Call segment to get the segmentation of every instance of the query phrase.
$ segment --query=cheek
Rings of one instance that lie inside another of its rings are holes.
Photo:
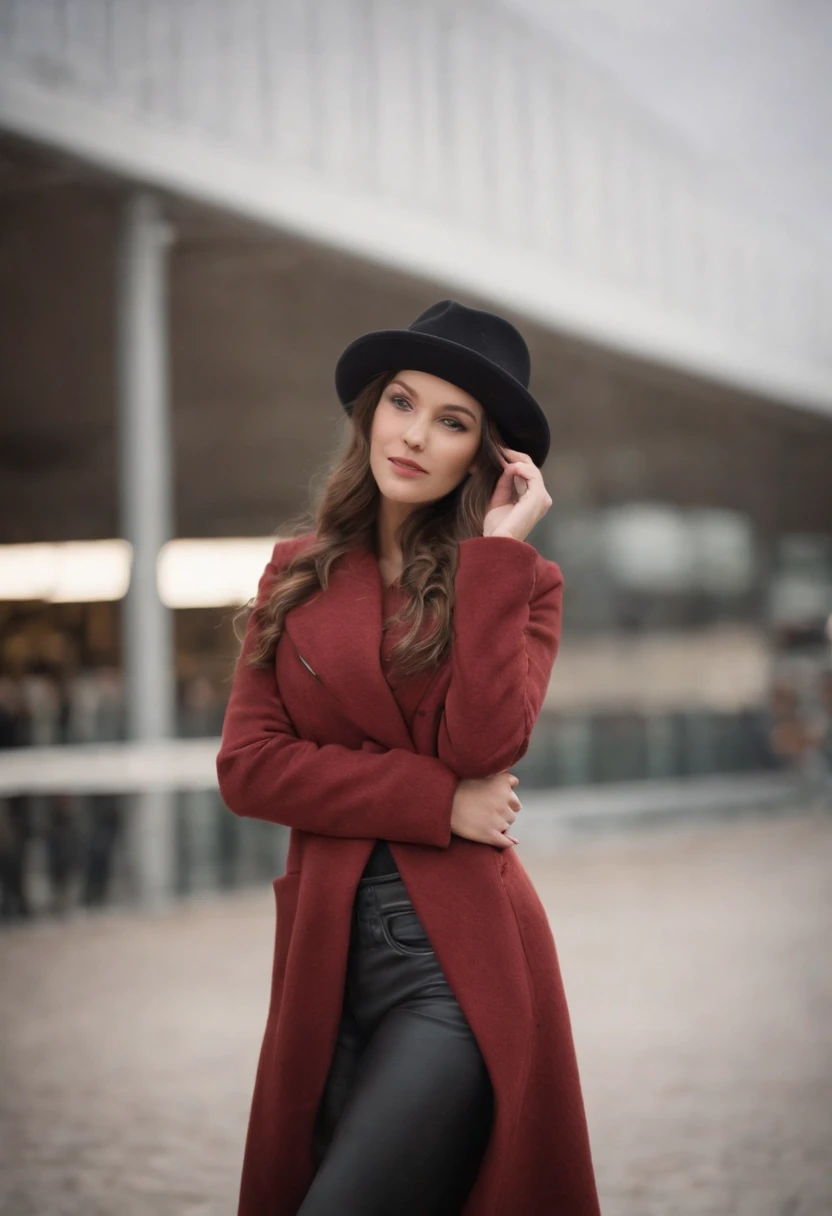
[[[394,433],[395,427],[395,417],[391,418],[390,411],[385,411],[381,403],[376,410],[373,417],[370,434],[371,444],[375,445],[380,443],[384,443]]]
[[[448,479],[456,483],[464,477],[476,455],[478,447],[478,440],[470,435],[453,437],[453,442],[447,444],[442,463],[443,470],[447,475]]]

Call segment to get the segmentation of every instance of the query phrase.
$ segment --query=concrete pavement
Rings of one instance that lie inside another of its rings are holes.
[[[555,858],[544,863],[519,851],[550,913],[570,1002],[604,1216],[830,1216],[832,1206],[832,817],[803,814],[697,823],[563,842]],[[154,915],[120,912],[8,930],[0,938],[0,1214],[15,1216],[233,1216],[254,1069],[266,1014],[273,933],[273,899],[270,889],[212,898]]]

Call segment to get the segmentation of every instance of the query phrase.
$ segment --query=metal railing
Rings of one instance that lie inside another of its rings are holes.
[[[267,882],[282,871],[288,839],[287,828],[235,816],[223,805],[217,786],[215,762],[220,738],[213,736],[145,742],[116,742],[113,718],[99,720],[110,741],[62,744],[44,719],[33,734],[54,742],[0,749],[0,919],[15,920],[26,908],[35,915],[125,904],[147,899],[148,889],[142,869],[148,846],[162,853],[166,889],[152,894],[167,899]],[[538,721],[529,752],[513,769],[520,778],[527,802],[536,810],[529,828],[546,840],[567,820],[579,823],[597,814],[609,821],[631,819],[634,799],[654,820],[705,806],[782,801],[789,792],[769,747],[765,719],[759,714],[723,714],[701,711],[677,714],[599,713],[544,713]],[[161,812],[148,818],[141,798],[154,791],[162,795]],[[190,721],[179,719],[184,734],[205,723],[204,713]]]

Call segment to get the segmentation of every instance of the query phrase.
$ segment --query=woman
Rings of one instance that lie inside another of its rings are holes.
[[[550,445],[546,418],[528,390],[529,354],[516,328],[494,315],[443,300],[405,329],[367,333],[347,347],[336,367],[336,389],[352,423],[350,441],[325,486],[312,529],[277,543],[259,585],[230,694],[217,766],[222,797],[232,811],[291,827],[285,874],[274,882],[277,922],[270,1008],[255,1084],[242,1177],[239,1216],[451,1216],[596,1216],[599,1211],[576,1059],[554,942],[542,905],[516,853],[512,827],[520,808],[510,767],[526,753],[560,640],[561,572],[524,539],[552,504],[539,471]]]

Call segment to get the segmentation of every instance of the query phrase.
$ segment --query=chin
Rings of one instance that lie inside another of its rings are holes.
[[[426,492],[426,487],[422,478],[411,481],[398,478],[384,469],[381,475],[375,478],[381,495],[389,501],[417,506],[434,501],[437,497],[434,491]]]
[[[391,469],[390,463],[385,460],[380,467],[371,467],[373,475],[380,490],[386,497],[396,500],[409,501],[418,491],[417,486],[425,479],[421,477],[412,479],[398,477]]]
[[[409,487],[398,484],[393,485],[381,483],[379,487],[381,495],[391,501],[419,505],[436,500],[434,494],[428,495],[414,487]]]

